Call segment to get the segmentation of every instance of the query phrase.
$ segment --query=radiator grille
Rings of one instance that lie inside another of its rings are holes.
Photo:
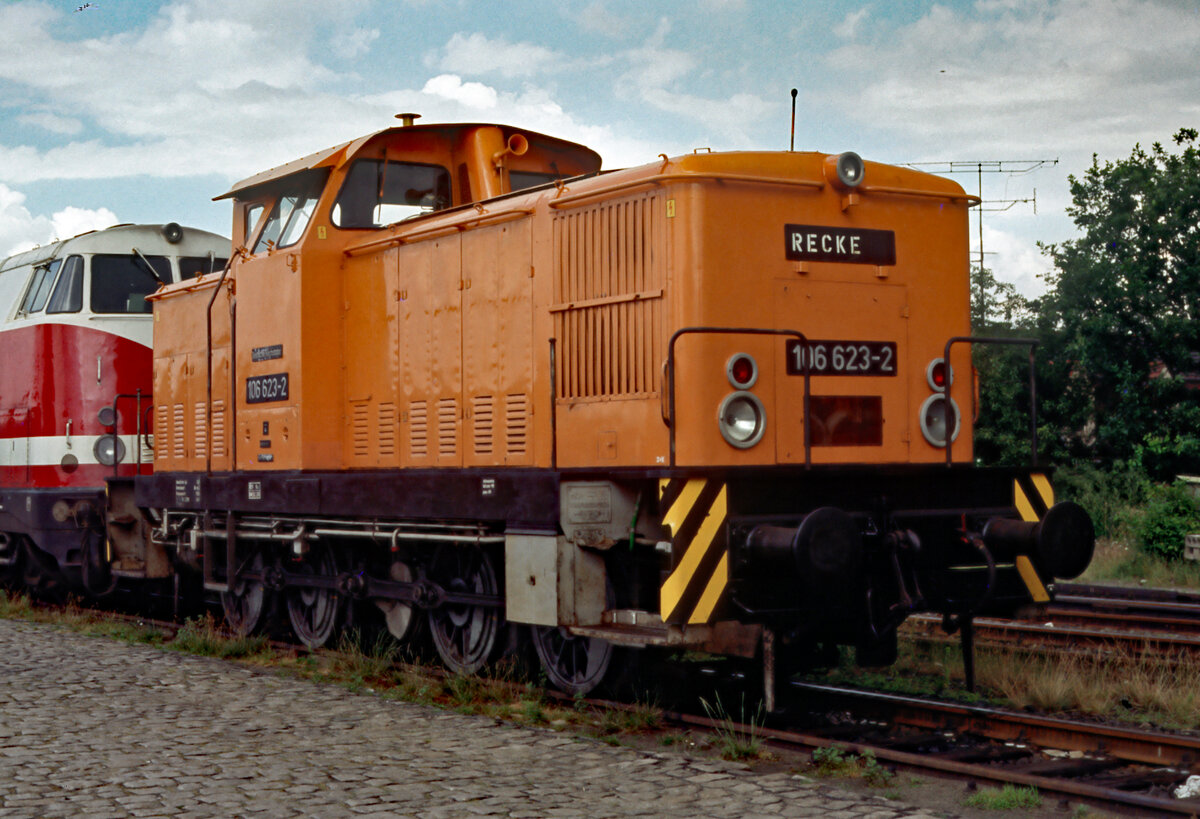
[[[185,406],[181,402],[173,405],[171,434],[172,448],[172,456],[177,459],[184,459],[186,455],[185,426]]]
[[[354,458],[366,458],[369,454],[369,406],[367,402],[354,402],[351,408],[352,449]]]
[[[652,193],[566,212],[557,217],[555,224],[555,327],[560,346],[557,379],[558,398],[580,399],[651,394],[659,389],[659,367],[664,354],[663,293],[665,278],[666,242],[662,195]]]
[[[527,400],[525,394],[512,394],[505,397],[505,417],[506,453],[511,456],[526,454],[527,447],[528,421]]]
[[[396,408],[393,402],[384,402],[379,405],[378,412],[378,437],[379,455],[386,457],[394,456],[396,452]]]
[[[172,440],[169,409],[167,405],[157,405],[155,412],[155,441],[156,445],[155,454],[156,461],[166,461],[169,453]]]
[[[458,402],[455,397],[438,399],[437,407],[438,457],[454,457],[457,453],[457,438]]]
[[[492,395],[484,395],[482,396],[475,396],[472,402],[472,421],[474,454],[479,455],[491,455],[494,448],[494,400]]]
[[[429,455],[428,445],[428,410],[426,401],[417,401],[409,404],[410,458],[423,458]]]
[[[226,456],[226,409],[224,400],[213,401],[212,410],[212,455],[217,458]]]

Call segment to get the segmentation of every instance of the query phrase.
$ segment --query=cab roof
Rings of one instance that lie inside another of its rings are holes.
[[[602,163],[598,153],[584,145],[515,127],[491,123],[449,123],[396,126],[378,131],[345,143],[316,152],[244,179],[236,183],[225,193],[212,199],[217,201],[237,196],[244,192],[303,171],[327,167],[334,168],[339,167],[351,158],[366,144],[375,139],[392,134],[433,133],[441,136],[452,145],[462,133],[481,127],[499,127],[505,134],[520,133],[534,145],[573,150],[594,159],[597,171]]]

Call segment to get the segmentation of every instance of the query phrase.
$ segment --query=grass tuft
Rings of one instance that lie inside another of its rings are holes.
[[[744,694],[742,698],[740,720],[736,721],[729,715],[717,694],[714,703],[709,703],[705,698],[700,698],[700,702],[708,717],[716,723],[715,732],[722,757],[729,760],[757,759],[763,752],[763,739],[758,733],[765,721],[765,714],[761,701],[756,712],[747,716]]]
[[[812,754],[812,765],[818,775],[828,777],[851,778],[861,779],[870,787],[889,787],[893,782],[895,774],[879,763],[873,751],[868,750],[859,755],[844,750],[837,745],[815,749]]]
[[[261,635],[242,637],[235,637],[222,630],[210,614],[202,618],[194,618],[187,620],[167,647],[172,650],[193,654],[224,659],[245,659],[270,654],[271,650],[267,638]]]
[[[965,806],[986,810],[997,810],[1034,809],[1040,807],[1043,800],[1035,787],[1020,787],[1007,784],[1000,788],[981,788],[968,796],[962,801]]]

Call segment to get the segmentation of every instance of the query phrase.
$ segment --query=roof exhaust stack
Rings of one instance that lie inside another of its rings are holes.
[[[401,113],[395,115],[395,118],[401,120],[401,127],[409,127],[413,126],[416,119],[420,118],[421,115],[416,113]]]

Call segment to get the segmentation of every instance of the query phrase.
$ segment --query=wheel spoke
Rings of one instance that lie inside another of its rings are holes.
[[[428,616],[435,647],[446,666],[455,672],[474,673],[490,660],[498,644],[501,618],[500,609],[490,606],[467,604],[451,604],[431,609]],[[436,552],[430,570],[431,578],[448,591],[490,595],[499,594],[499,585],[489,555],[477,546],[443,546]]]
[[[226,622],[232,632],[240,636],[247,636],[260,628],[267,610],[268,595],[260,581],[242,579],[232,584],[229,591],[221,593],[221,600]],[[256,550],[243,565],[244,570],[256,576],[261,577],[266,560],[262,550]]]
[[[323,646],[336,631],[339,625],[341,610],[341,604],[338,594],[330,589],[306,587],[287,591],[287,604],[289,616],[295,634],[303,643],[311,648]],[[331,578],[336,577],[338,569],[333,552],[323,544],[314,544],[310,552],[299,566],[301,571],[312,576]]]

